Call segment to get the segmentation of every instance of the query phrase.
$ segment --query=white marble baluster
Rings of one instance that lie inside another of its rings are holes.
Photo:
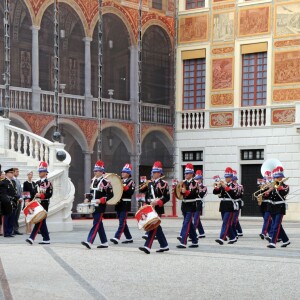
[[[21,147],[22,135],[19,133],[17,133],[17,148],[18,146],[17,152],[20,153],[21,153]]]
[[[34,149],[34,157],[36,160],[40,160],[39,159],[38,155],[39,153],[38,149],[39,151],[39,146],[37,141],[33,141],[35,142]]]
[[[11,150],[15,151],[15,134],[12,130],[11,133]]]
[[[46,147],[45,145],[45,161],[48,162],[49,160],[49,147]]]
[[[33,157],[33,142],[32,138],[29,137],[29,152],[28,150],[29,154],[28,152],[29,157]]]
[[[24,135],[23,147],[23,151],[24,155],[27,155],[28,139],[28,137]]]

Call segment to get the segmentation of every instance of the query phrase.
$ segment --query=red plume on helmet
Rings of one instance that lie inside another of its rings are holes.
[[[48,169],[48,165],[47,162],[43,161],[41,161],[38,168],[38,172],[48,172],[47,167]]]
[[[94,171],[96,171],[105,172],[104,163],[103,161],[99,160],[98,160],[95,165],[94,167]]]

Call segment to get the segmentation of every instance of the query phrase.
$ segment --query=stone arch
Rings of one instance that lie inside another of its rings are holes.
[[[83,152],[84,151],[89,151],[89,146],[84,134],[81,129],[76,123],[69,119],[60,119],[59,124],[60,124],[62,128],[66,128],[69,130],[68,131],[72,132],[72,135],[76,141],[80,146]],[[48,133],[51,128],[55,127],[55,120],[54,120],[47,124],[47,125],[43,130],[41,134],[43,137]]]
[[[170,32],[170,31],[166,24],[160,20],[156,19],[151,19],[145,23],[142,27],[142,37],[146,31],[152,26],[156,26],[161,27],[162,30],[164,30],[165,34],[168,36],[170,44],[171,44],[173,48],[173,44],[174,40]]]
[[[60,0],[60,3],[64,3],[72,8],[77,14],[82,23],[83,28],[84,28],[85,35],[87,38],[88,34],[88,24],[83,12],[78,4],[75,0]],[[41,6],[36,16],[35,21],[35,25],[39,27],[41,26],[41,22],[44,14],[48,7],[53,4],[53,0],[46,0]]]
[[[29,12],[31,18],[32,24],[33,25],[35,25],[35,14],[32,4],[31,5],[30,0],[24,0],[24,4],[25,4]]]
[[[132,24],[131,26],[130,22],[125,14],[121,12],[118,8],[114,7],[103,7],[103,15],[108,14],[110,13],[115,15],[120,18],[125,25],[129,34],[130,40],[130,45],[135,45],[136,43],[136,39],[134,34]],[[92,37],[95,29],[97,25],[99,18],[98,14],[96,14],[92,20],[90,25],[89,36]]]
[[[10,125],[18,127],[27,131],[32,132],[32,129],[25,119],[16,113],[12,112],[9,113],[9,117],[11,120]]]

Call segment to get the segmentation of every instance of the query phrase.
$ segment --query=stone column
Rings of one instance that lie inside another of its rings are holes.
[[[32,25],[34,26],[31,26],[32,34],[32,110],[35,111],[39,111],[40,109],[40,96],[41,90],[39,86],[39,33],[40,27],[36,26]]]
[[[84,191],[89,192],[90,183],[91,179],[91,158],[92,152],[87,151],[83,151],[84,157]]]
[[[92,38],[88,37],[84,37],[83,40],[85,47],[85,116],[87,117],[91,117],[92,115],[92,103],[91,84],[91,44]]]

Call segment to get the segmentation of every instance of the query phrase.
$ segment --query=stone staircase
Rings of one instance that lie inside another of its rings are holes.
[[[49,141],[25,130],[9,125],[10,120],[0,117],[0,163],[2,166],[2,170],[13,167],[18,167],[20,171],[19,179],[21,184],[27,180],[27,173],[32,170],[34,174],[33,180],[38,180],[38,174],[37,170],[40,160],[47,161],[49,166],[49,170],[48,179],[53,183],[53,197],[51,198],[47,221],[50,232],[65,231],[71,231],[73,227],[71,216],[71,211],[74,198],[75,190],[74,186],[70,180],[68,174],[71,157],[64,149],[64,144]],[[59,161],[56,155],[58,151],[65,151],[66,157],[63,161]],[[25,219],[23,213],[21,213],[20,220],[20,225],[25,227]]]

